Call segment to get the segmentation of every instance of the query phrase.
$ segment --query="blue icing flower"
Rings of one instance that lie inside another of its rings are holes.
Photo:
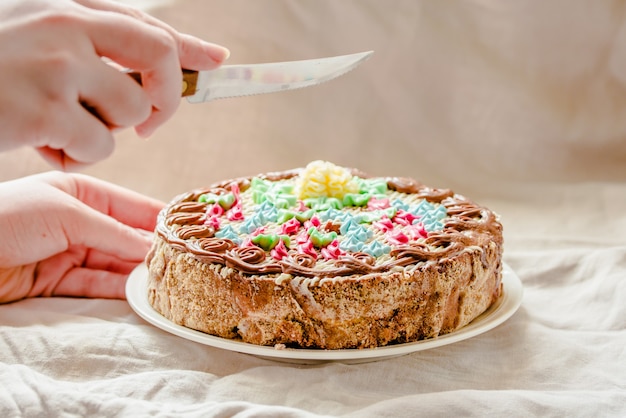
[[[415,215],[419,215],[422,216],[434,209],[434,205],[431,203],[425,200],[421,200],[417,205],[411,205],[409,211]]]
[[[355,215],[348,212],[340,211],[337,212],[339,213],[334,212],[335,216],[335,220],[339,221],[341,223],[345,223],[349,221],[360,223],[362,222],[362,215]]]
[[[272,203],[268,201],[264,201],[263,203],[256,208],[256,213],[252,217],[258,217],[260,222],[261,223],[276,222],[278,218],[278,210]]]
[[[347,220],[341,225],[340,230],[341,234],[347,236],[352,236],[361,241],[364,241],[371,237],[372,232],[359,223],[353,218]]]
[[[434,217],[438,220],[441,220],[447,217],[447,210],[445,206],[441,205],[439,205],[433,212]]]
[[[227,225],[225,226],[215,233],[215,237],[223,239],[228,239],[232,241],[236,244],[238,245],[240,244],[242,240],[231,225]]]
[[[399,209],[405,211],[409,211],[410,206],[409,205],[409,204],[405,202],[400,199],[395,199],[395,200],[391,202],[391,206],[397,209]]]
[[[350,252],[357,252],[361,251],[365,243],[353,235],[349,235],[344,237],[339,244],[340,249]]]
[[[423,224],[426,231],[430,232],[440,230],[444,229],[443,228],[443,223],[439,221],[436,217],[429,213],[429,214],[424,215],[420,220]]]
[[[341,220],[342,222],[342,214],[346,212],[344,212],[331,207],[326,210],[318,213],[317,214],[318,219],[319,219],[324,222],[329,220],[333,221],[334,220]]]
[[[259,216],[250,216],[242,223],[239,229],[239,233],[242,234],[249,234],[256,230],[258,228],[264,225],[262,221]]]
[[[379,257],[390,252],[391,247],[376,240],[374,240],[368,244],[364,245],[361,251],[366,253],[375,257]]]

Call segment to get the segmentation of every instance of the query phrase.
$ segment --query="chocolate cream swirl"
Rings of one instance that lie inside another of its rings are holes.
[[[431,232],[423,242],[415,242],[393,248],[386,260],[376,265],[376,258],[366,253],[358,252],[341,255],[335,260],[326,261],[323,268],[318,267],[316,257],[291,250],[280,260],[275,260],[262,248],[254,246],[240,247],[229,239],[215,237],[215,229],[205,223],[207,204],[197,201],[202,194],[209,193],[217,195],[228,193],[231,184],[236,183],[242,192],[251,185],[251,178],[241,178],[215,184],[211,187],[179,196],[159,214],[156,233],[172,247],[189,253],[199,261],[211,264],[220,264],[237,270],[245,274],[257,275],[282,273],[304,277],[333,277],[385,272],[395,267],[403,267],[417,263],[454,257],[470,247],[480,247],[488,241],[494,241],[498,246],[502,246],[502,227],[494,213],[447,189],[437,189],[429,188],[411,178],[386,178],[389,190],[415,195],[432,203],[439,203],[445,207],[448,215],[441,231]],[[298,175],[298,169],[284,172],[270,173],[258,177],[272,181],[288,179]],[[366,177],[363,173],[357,172],[360,177]]]

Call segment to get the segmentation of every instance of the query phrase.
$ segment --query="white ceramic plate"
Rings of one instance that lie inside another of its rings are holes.
[[[126,287],[126,297],[133,310],[146,321],[161,329],[186,339],[210,346],[285,362],[309,364],[332,361],[338,361],[346,363],[354,363],[374,361],[438,347],[469,339],[492,329],[504,322],[514,314],[521,304],[523,292],[522,284],[519,278],[509,266],[503,264],[503,293],[499,300],[480,316],[466,326],[454,332],[435,338],[409,343],[399,344],[369,349],[349,349],[333,350],[276,348],[268,346],[261,346],[213,336],[175,324],[164,317],[151,307],[147,298],[147,287],[148,275],[146,266],[142,263],[130,274]]]

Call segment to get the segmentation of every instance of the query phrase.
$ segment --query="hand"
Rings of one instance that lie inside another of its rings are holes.
[[[147,136],[172,115],[180,102],[182,78],[181,67],[198,70],[217,68],[229,55],[226,49],[177,32],[162,22],[144,13],[119,3],[104,0],[1,0],[0,5],[0,124],[2,131],[0,151],[25,145],[35,146],[54,167],[70,171],[103,159],[112,153],[114,147],[113,130],[133,126],[140,135]],[[120,66],[141,72],[143,87],[119,70]]]
[[[126,278],[135,266],[143,261],[151,245],[151,232],[154,228],[158,211],[163,207],[162,203],[118,186],[85,175],[50,172],[7,182],[0,184],[0,303],[38,296],[59,296],[123,298]]]

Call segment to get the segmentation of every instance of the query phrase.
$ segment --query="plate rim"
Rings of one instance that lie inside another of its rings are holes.
[[[288,348],[278,349],[272,346],[262,346],[215,336],[176,324],[163,316],[150,305],[147,295],[148,271],[146,264],[142,263],[131,272],[126,283],[126,298],[133,311],[143,319],[155,327],[185,339],[213,347],[277,360],[290,361],[296,360],[313,361],[353,361],[374,360],[389,357],[393,357],[443,346],[469,339],[493,329],[500,325],[512,316],[520,307],[523,296],[522,282],[513,269],[503,262],[502,277],[503,292],[497,302],[467,325],[453,332],[429,339],[412,342],[365,349],[308,349]]]

